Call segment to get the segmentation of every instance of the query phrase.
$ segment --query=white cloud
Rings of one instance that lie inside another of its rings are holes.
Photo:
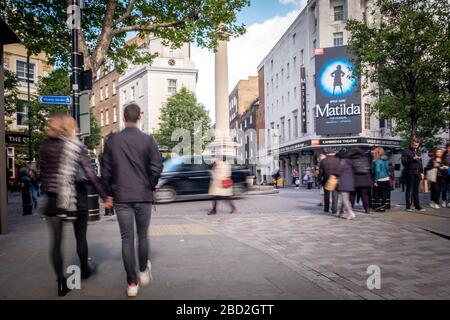
[[[277,16],[266,21],[248,26],[246,34],[241,37],[232,39],[229,43],[228,48],[229,88],[230,92],[240,79],[246,79],[251,75],[257,75],[257,67],[278,41],[300,12],[300,10],[295,10],[282,17]],[[199,102],[203,103],[210,112],[211,119],[214,121],[214,97],[214,54],[206,50],[193,46],[192,51],[192,58],[199,70],[199,74],[196,94],[198,98]],[[281,0],[285,2],[290,0]]]
[[[280,3],[284,5],[292,4],[296,5],[300,8],[304,8],[307,2],[307,0],[279,0]]]

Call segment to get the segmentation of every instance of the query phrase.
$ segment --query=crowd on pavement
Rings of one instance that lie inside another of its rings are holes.
[[[329,212],[340,217],[350,220],[355,218],[354,208],[356,200],[361,199],[365,213],[369,214],[372,210],[376,212],[384,212],[391,208],[390,198],[395,182],[394,167],[389,161],[382,146],[374,148],[369,152],[364,152],[360,147],[354,147],[349,150],[343,149],[336,153],[322,154],[319,158],[319,179],[323,196],[321,200],[325,212]],[[429,153],[430,159],[425,167],[419,150],[421,140],[413,138],[410,147],[403,151],[401,159],[403,167],[401,182],[405,193],[405,208],[407,212],[412,212],[413,208],[419,211],[426,211],[421,205],[419,198],[420,184],[423,183],[423,190],[427,189],[429,182],[431,190],[431,201],[430,206],[435,209],[444,208],[450,205],[447,201],[450,182],[450,142],[446,146],[446,150],[436,147]]]

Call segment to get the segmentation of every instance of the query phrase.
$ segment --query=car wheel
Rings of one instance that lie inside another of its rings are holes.
[[[164,187],[157,189],[155,192],[155,201],[158,203],[167,203],[174,202],[176,199],[176,192],[173,188],[169,187]]]
[[[238,185],[233,185],[233,197],[237,198],[242,197],[243,197],[246,190],[244,186],[241,184],[236,184]]]

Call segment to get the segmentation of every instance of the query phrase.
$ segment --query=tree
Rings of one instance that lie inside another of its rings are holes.
[[[364,21],[349,20],[346,27],[350,32],[349,49],[356,55],[355,68],[356,74],[361,74],[363,79],[363,88],[367,89],[368,95],[375,97],[376,101],[372,110],[378,113],[381,118],[394,120],[396,125],[393,129],[393,134],[399,134],[407,139],[417,136],[423,139],[428,146],[437,142],[436,135],[449,128],[450,114],[449,106],[450,82],[450,35],[448,19],[450,15],[450,7],[447,0],[377,0]]]
[[[92,108],[90,110],[90,135],[84,139],[84,142],[87,147],[91,150],[95,149],[100,145],[102,137],[101,127],[100,127],[94,114]]]
[[[169,0],[91,0],[85,2],[81,24],[81,31],[79,36],[80,50],[84,54],[85,69],[92,69],[94,76],[99,68],[104,65],[108,57],[114,62],[119,72],[123,71],[129,62],[136,64],[151,63],[155,56],[150,53],[138,53],[136,44],[126,45],[126,33],[135,32],[142,37],[152,34],[163,39],[165,43],[175,48],[180,47],[183,43],[194,42],[202,47],[213,49],[217,47],[218,41],[243,34],[245,30],[244,26],[236,24],[236,13],[249,4],[249,0]],[[66,23],[67,17],[67,9],[71,4],[71,0],[62,1],[44,0],[12,0],[0,2],[0,14],[25,42],[25,46],[33,53],[44,51],[61,67],[70,65],[71,47],[70,30]]]
[[[172,133],[177,129],[187,129],[191,134],[191,148],[194,143],[194,139],[192,135],[195,129],[195,122],[201,122],[202,139],[210,127],[210,119],[207,111],[203,105],[198,103],[195,95],[186,88],[182,88],[180,91],[171,96],[168,100],[166,105],[161,109],[160,124],[160,130],[154,135],[161,148],[163,146],[171,149],[178,144],[178,141],[171,141]]]
[[[16,106],[18,102],[18,92],[17,87],[18,81],[17,77],[15,73],[9,70],[5,70],[4,84],[5,92],[5,105],[6,127],[12,124],[13,116]]]

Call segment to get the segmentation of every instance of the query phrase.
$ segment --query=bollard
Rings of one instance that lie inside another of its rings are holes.
[[[99,221],[100,219],[100,213],[99,196],[94,187],[89,183],[88,185],[87,183],[88,204],[88,210],[89,216],[88,221]]]

